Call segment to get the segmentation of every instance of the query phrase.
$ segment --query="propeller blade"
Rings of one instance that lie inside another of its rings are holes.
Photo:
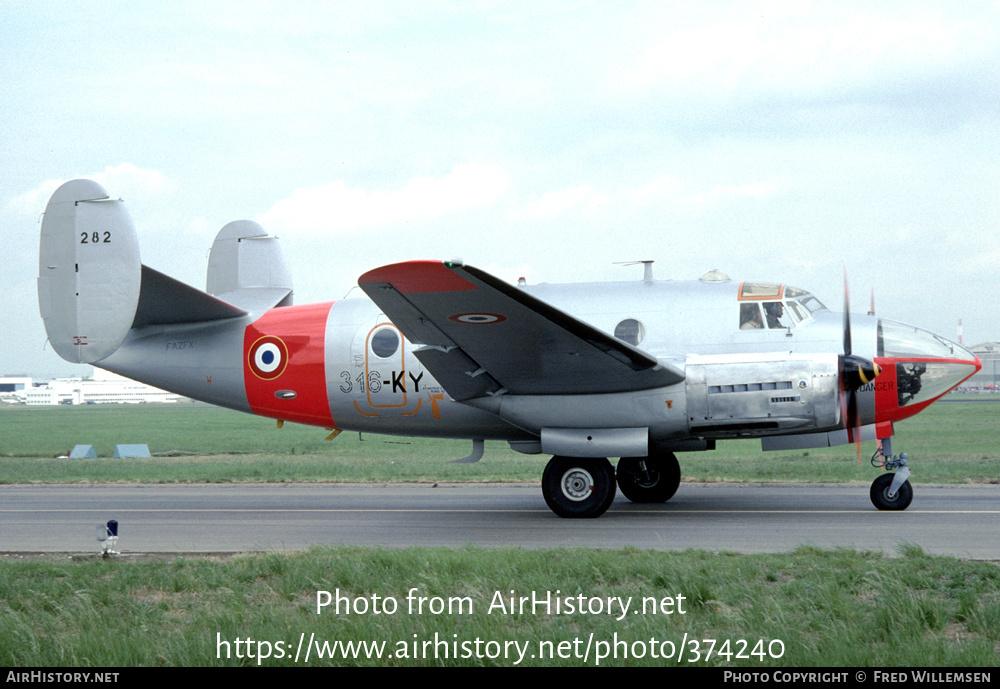
[[[847,362],[845,360],[841,366],[840,382],[841,416],[841,423],[848,432],[850,440],[854,442],[860,468],[861,444],[861,420],[857,400],[857,388],[850,385],[845,370]]]
[[[861,436],[861,422],[860,413],[857,402],[856,390],[851,390],[850,395],[850,401],[849,406],[853,406],[851,422],[851,426],[853,429],[854,441],[857,457],[858,467],[861,468],[861,453],[862,449]]]
[[[849,430],[851,427],[850,422],[848,398],[848,391],[843,384],[843,375],[841,375],[840,401],[841,403],[841,414],[840,418],[844,428]]]
[[[845,265],[844,272],[844,298],[843,321],[844,341],[843,352],[845,356],[850,356],[852,352],[852,346],[850,320],[850,307],[848,281],[847,274]]]
[[[849,291],[847,273],[845,265],[844,272],[843,350],[840,362],[841,418],[845,429],[847,429],[855,444],[859,468],[861,464],[861,435],[862,420],[857,397],[857,390],[870,382],[881,373],[881,367],[872,361],[852,354],[852,346]],[[874,315],[874,289],[872,289],[870,315]]]

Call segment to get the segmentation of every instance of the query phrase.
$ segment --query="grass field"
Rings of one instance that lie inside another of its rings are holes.
[[[538,481],[548,457],[513,453],[504,442],[489,442],[484,460],[472,465],[447,463],[470,452],[470,442],[343,433],[331,442],[323,429],[287,424],[279,431],[271,420],[200,404],[166,405],[0,408],[0,483],[57,482],[411,481]],[[894,450],[909,453],[914,483],[979,483],[1000,481],[1000,445],[995,437],[1000,424],[1000,402],[941,403],[898,425]],[[870,482],[877,473],[867,461],[876,446],[865,442],[860,469],[853,446],[816,450],[763,453],[757,440],[721,442],[717,451],[679,455],[685,481],[769,481]],[[115,444],[145,442],[156,456],[150,459],[111,460]],[[77,444],[92,444],[102,458],[95,460],[56,460]]]
[[[928,556],[911,546],[895,558],[846,550],[826,551],[804,548],[788,555],[743,555],[622,550],[415,549],[391,551],[354,548],[318,549],[296,554],[259,554],[220,561],[179,558],[170,561],[0,562],[0,666],[181,666],[256,665],[258,654],[269,653],[262,666],[292,665],[300,639],[315,639],[309,665],[537,665],[807,667],[996,667],[1000,650],[1000,569],[995,565]],[[511,609],[506,603],[513,596],[585,597],[587,613],[551,608]],[[371,645],[357,657],[317,657],[318,648],[334,649],[335,641],[384,645],[380,658],[370,657]],[[633,597],[628,615],[599,611],[588,601]],[[317,615],[317,591],[328,591],[347,600],[338,612],[329,606]],[[237,657],[236,639],[268,643],[253,650],[253,658]],[[407,603],[411,589],[427,603],[421,611]],[[639,608],[643,599],[656,603],[656,610]],[[387,614],[390,597],[398,606]],[[506,607],[495,607],[498,593]]]

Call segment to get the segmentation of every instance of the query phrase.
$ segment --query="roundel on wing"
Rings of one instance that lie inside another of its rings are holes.
[[[448,320],[459,323],[481,325],[498,323],[506,321],[507,317],[501,314],[489,313],[461,313],[449,316]]]
[[[288,351],[286,345],[280,338],[273,336],[264,336],[255,341],[248,350],[248,363],[251,370],[257,377],[266,380],[272,380],[283,374],[288,362]]]

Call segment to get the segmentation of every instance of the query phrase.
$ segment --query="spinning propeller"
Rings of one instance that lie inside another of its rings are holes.
[[[857,390],[872,380],[881,373],[881,367],[869,360],[852,354],[852,347],[849,294],[847,276],[845,267],[844,280],[844,328],[843,354],[840,358],[840,382],[842,413],[842,421],[846,429],[852,432],[857,454],[859,467],[861,462],[861,429],[862,421],[857,399]],[[874,310],[874,298],[872,294],[872,313]]]

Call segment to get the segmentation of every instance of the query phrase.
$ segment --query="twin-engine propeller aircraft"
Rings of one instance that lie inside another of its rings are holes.
[[[602,284],[513,286],[461,262],[416,261],[387,265],[362,274],[358,283],[367,296],[309,305],[292,305],[292,281],[277,240],[252,221],[236,221],[221,228],[210,251],[206,292],[196,289],[141,264],[135,230],[123,205],[92,180],[74,180],[58,188],[48,204],[41,227],[39,302],[51,346],[66,360],[91,364],[161,388],[232,409],[335,430],[472,439],[473,453],[459,461],[478,461],[486,440],[504,440],[518,452],[552,454],[541,480],[544,500],[561,517],[597,517],[611,505],[617,487],[633,502],[664,502],[674,495],[681,477],[675,452],[713,449],[718,439],[759,438],[765,451],[823,447],[880,439],[873,463],[887,470],[872,483],[871,500],[879,510],[905,510],[913,497],[905,453],[892,454],[893,423],[917,413],[980,369],[980,360],[960,346],[924,330],[874,316],[851,316],[832,313],[811,293],[786,285],[732,281],[715,270],[692,282],[643,280]]]

